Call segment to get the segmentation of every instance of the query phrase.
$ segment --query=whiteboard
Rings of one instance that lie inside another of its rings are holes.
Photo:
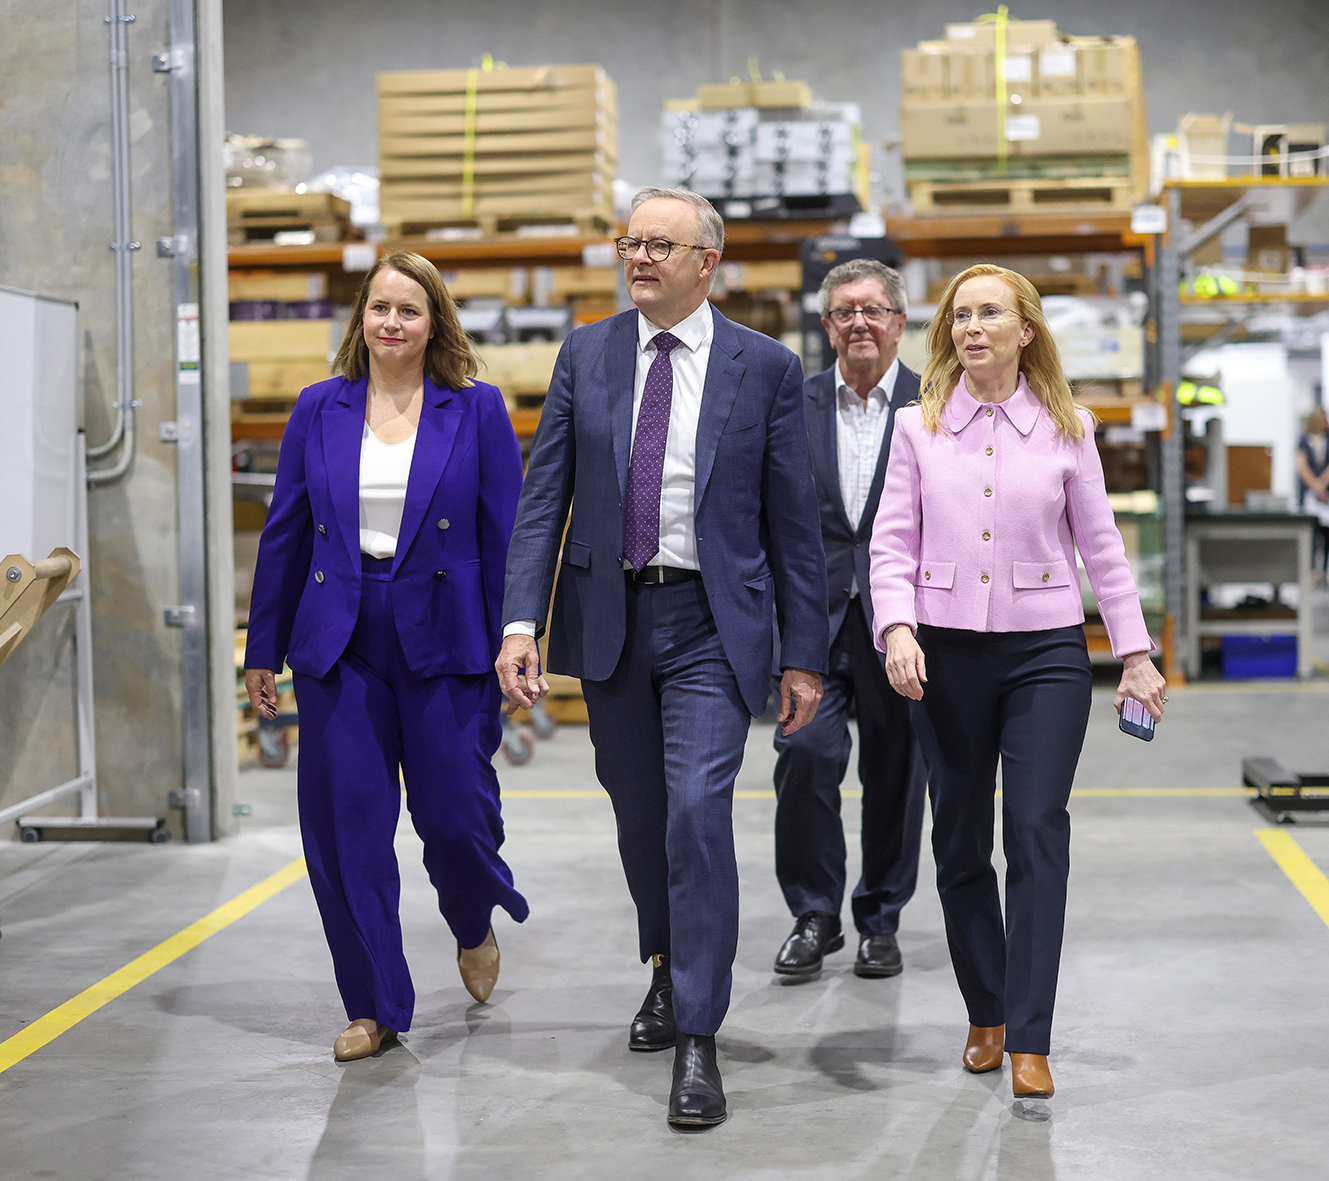
[[[77,466],[77,305],[0,286],[0,455],[0,556],[16,552],[30,559],[45,557],[56,547],[76,548]]]

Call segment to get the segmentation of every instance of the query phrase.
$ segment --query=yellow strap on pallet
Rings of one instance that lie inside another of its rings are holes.
[[[495,62],[491,54],[482,55],[480,67],[468,69],[463,132],[462,212],[465,219],[471,217],[474,206],[474,168],[479,76],[481,72],[490,72],[508,67],[505,62]]]
[[[1008,21],[1008,5],[998,5],[997,13],[980,15],[977,19],[978,23],[991,22],[995,24],[994,34],[995,42],[995,70],[998,146],[998,174],[1005,177],[1008,171],[1008,146],[1006,122],[1007,112],[1006,41],[1006,28]]]

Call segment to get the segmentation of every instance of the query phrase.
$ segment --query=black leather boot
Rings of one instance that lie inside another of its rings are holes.
[[[715,1037],[679,1033],[673,1071],[673,1079],[667,1118],[670,1124],[681,1126],[712,1126],[723,1122],[727,1117],[726,1102],[717,1063]]]
[[[670,972],[669,955],[656,956],[651,985],[641,1008],[631,1024],[629,1038],[629,1050],[641,1052],[651,1052],[664,1050],[676,1045],[677,1033],[672,1003],[672,978]]]

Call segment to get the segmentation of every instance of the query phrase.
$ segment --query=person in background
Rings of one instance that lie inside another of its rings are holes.
[[[1301,493],[1301,507],[1303,512],[1316,518],[1312,563],[1315,586],[1325,586],[1329,575],[1329,421],[1323,408],[1317,405],[1306,417],[1304,432],[1299,440],[1296,457],[1296,465]]]
[[[848,720],[856,713],[859,739],[858,777],[862,785],[862,872],[850,903],[858,941],[853,973],[866,977],[894,977],[903,967],[896,937],[900,912],[915,890],[927,776],[905,700],[893,692],[873,640],[868,548],[889,456],[894,415],[919,396],[919,376],[900,363],[896,354],[906,321],[906,298],[901,275],[879,262],[860,258],[831,269],[818,293],[823,324],[838,356],[835,365],[805,381],[805,410],[829,581],[830,667],[817,715],[809,725],[786,737],[777,727],[775,862],[777,879],[797,924],[775,958],[775,972],[788,977],[813,976],[822,969],[824,955],[845,945],[840,916],[846,885],[846,850],[839,795],[853,749]]]
[[[1090,712],[1091,676],[1075,551],[1078,547],[1122,673],[1114,704],[1135,697],[1156,720],[1163,714],[1165,683],[1149,658],[1152,643],[1107,495],[1090,413],[1075,406],[1036,291],[1026,278],[1000,267],[978,264],[949,283],[930,328],[920,404],[897,413],[892,450],[871,545],[871,586],[877,642],[893,689],[907,697],[928,767],[937,876],[951,957],[971,1023],[962,1063],[973,1073],[998,1069],[1009,1051],[1016,1098],[1053,1094],[1048,1055],[1065,914],[1070,842],[1069,798]],[[997,762],[1002,766],[1003,842],[1007,865],[1004,919],[992,857]]]
[[[708,201],[686,190],[646,189],[634,197],[627,235],[616,240],[634,309],[572,331],[560,351],[535,438],[509,556],[499,677],[512,705],[529,706],[546,692],[535,638],[546,617],[561,549],[561,570],[550,623],[549,668],[582,678],[598,777],[614,805],[622,864],[637,912],[640,960],[654,964],[651,988],[628,1034],[631,1051],[676,1049],[667,1120],[682,1126],[715,1126],[728,1116],[714,1037],[728,1009],[738,934],[738,876],[732,826],[732,797],[752,718],[766,709],[777,625],[781,647],[780,722],[789,734],[813,720],[827,661],[826,573],[808,452],[800,362],[782,344],[723,318],[706,300],[724,245],[724,222]]]
[[[520,923],[529,910],[499,852],[503,839],[498,782],[491,760],[500,743],[501,694],[491,666],[499,646],[503,574],[522,476],[520,451],[500,391],[474,380],[478,362],[435,267],[419,255],[398,250],[378,260],[363,282],[330,379],[302,391],[283,437],[273,498],[257,556],[245,664],[248,695],[257,713],[276,716],[275,670],[292,667],[300,718],[299,815],[309,873],[350,1025],[333,1043],[338,1061],[366,1057],[410,1027],[415,997],[402,945],[399,874],[393,847],[403,784],[442,914],[455,934],[461,979],[477,1002],[489,998],[500,964],[490,912],[500,906]]]

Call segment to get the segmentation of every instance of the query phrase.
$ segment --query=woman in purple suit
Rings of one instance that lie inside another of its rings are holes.
[[[440,908],[456,938],[461,979],[477,1001],[486,1001],[498,977],[499,955],[490,919],[496,905],[521,922],[529,910],[499,852],[503,837],[498,781],[491,761],[500,741],[500,689],[492,667],[498,651],[505,562],[522,480],[521,454],[498,389],[473,380],[479,365],[436,269],[420,255],[399,251],[380,258],[363,283],[330,379],[302,391],[282,441],[275,491],[258,552],[246,654],[246,686],[256,712],[276,716],[275,671],[290,664],[300,713],[299,812],[309,871],[350,1025],[333,1045],[338,1061],[365,1057],[409,1027],[415,1002],[398,915],[400,884],[393,846],[402,782]]]

